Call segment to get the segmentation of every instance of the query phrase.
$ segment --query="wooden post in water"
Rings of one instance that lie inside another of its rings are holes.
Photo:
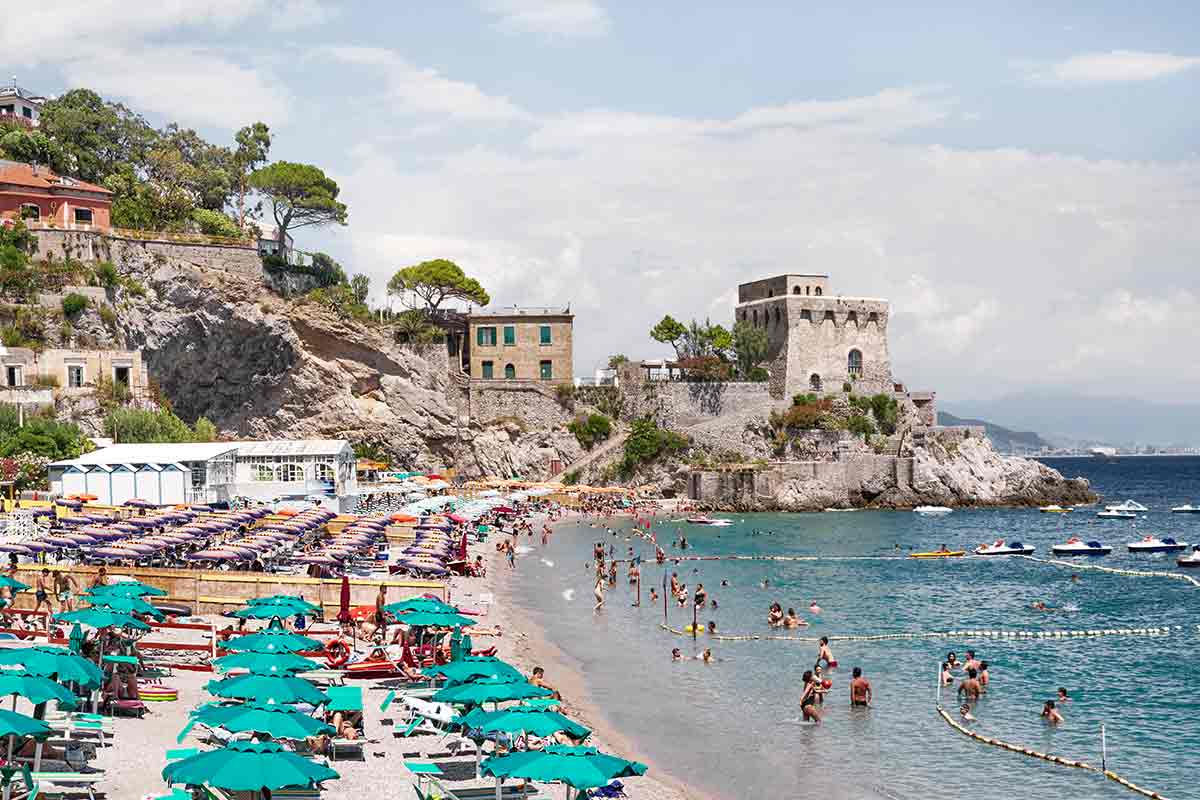
[[[693,617],[692,630],[693,640],[696,640],[698,633],[697,629],[698,619],[698,604],[693,600]]]
[[[1107,773],[1106,760],[1106,734],[1105,725],[1101,722],[1101,734],[1102,756],[1102,771]]]

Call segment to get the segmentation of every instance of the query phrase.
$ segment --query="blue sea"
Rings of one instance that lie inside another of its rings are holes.
[[[1143,457],[1113,460],[1046,460],[1068,476],[1083,475],[1110,504],[1132,497],[1152,509],[1134,522],[1096,519],[1094,507],[1059,516],[1023,509],[957,511],[937,519],[906,512],[849,512],[725,515],[737,523],[725,528],[659,520],[653,527],[664,547],[683,531],[691,545],[685,555],[869,556],[863,560],[666,562],[691,589],[700,581],[720,608],[702,613],[725,634],[782,634],[764,622],[772,600],[793,608],[812,624],[795,632],[802,637],[977,630],[1040,631],[1170,627],[1170,635],[1051,639],[989,639],[976,637],[833,643],[838,662],[822,726],[800,725],[800,675],[814,664],[817,645],[792,641],[697,641],[662,631],[663,604],[633,606],[634,592],[621,575],[602,612],[592,613],[591,546],[601,540],[622,559],[631,545],[645,559],[642,592],[662,583],[663,568],[653,564],[653,545],[630,534],[631,520],[561,526],[549,545],[521,557],[515,600],[577,664],[608,719],[633,740],[641,754],[686,781],[723,798],[1098,798],[1134,796],[1100,776],[1050,764],[974,742],[953,730],[934,712],[939,702],[955,713],[954,690],[936,687],[938,667],[948,651],[973,650],[990,665],[991,688],[975,709],[975,729],[984,735],[1099,765],[1102,724],[1106,729],[1108,768],[1173,800],[1200,796],[1196,759],[1200,738],[1199,588],[1182,581],[1059,567],[1016,558],[921,560],[904,558],[910,550],[965,549],[1002,537],[1035,545],[1039,557],[1072,534],[1111,544],[1112,555],[1078,563],[1175,572],[1174,555],[1131,556],[1124,545],[1150,532],[1200,543],[1200,515],[1171,515],[1170,506],[1200,502],[1200,458]],[[875,708],[850,710],[847,687],[852,666],[860,666],[874,685]],[[1042,705],[1062,685],[1071,694],[1063,725],[1051,729],[1038,717]],[[711,646],[717,661],[671,663],[673,646],[692,656]],[[668,604],[668,623],[679,630],[691,622],[693,611]],[[1034,611],[1034,601],[1044,601],[1054,612]],[[814,599],[823,610],[815,616],[806,610]]]

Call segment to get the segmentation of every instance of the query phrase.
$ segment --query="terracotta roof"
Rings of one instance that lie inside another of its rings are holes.
[[[40,166],[36,168],[29,164],[5,160],[0,160],[0,184],[11,184],[33,188],[51,190],[58,189],[83,191],[111,195],[110,191],[101,186],[72,178],[59,176],[45,167]]]

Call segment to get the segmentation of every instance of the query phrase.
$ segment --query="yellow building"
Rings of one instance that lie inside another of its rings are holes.
[[[468,316],[469,373],[472,380],[569,382],[573,380],[573,315],[568,308],[510,308],[480,309]]]

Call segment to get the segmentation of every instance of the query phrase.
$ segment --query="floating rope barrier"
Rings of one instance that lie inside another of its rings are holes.
[[[665,561],[718,561],[722,560],[807,562],[822,561],[881,561],[910,560],[906,556],[795,556],[761,555],[683,556],[667,555]],[[958,557],[947,560],[958,560],[962,557]]]
[[[832,635],[825,637],[831,642],[863,641],[868,642],[906,640],[959,638],[1012,639],[1059,639],[1122,636],[1169,636],[1173,630],[1180,631],[1184,630],[1182,626],[1164,627],[1109,629],[1036,631],[1018,630],[961,630],[938,632],[895,633],[870,635]],[[773,634],[744,635],[710,634],[701,626],[699,631],[712,641],[783,641],[799,643],[819,643],[820,637],[788,636]],[[679,629],[660,623],[659,628],[678,636],[693,636],[692,631]],[[1196,625],[1197,632],[1200,632],[1200,625]]]
[[[1200,589],[1200,581],[1189,575],[1173,572],[1119,569],[1104,566],[1028,556],[1018,556],[1035,562],[1079,570],[1091,570],[1127,576],[1144,577],[1161,577],[1189,582],[1194,586]]]
[[[968,729],[953,719],[940,705],[936,711],[951,727],[966,736],[982,743],[1063,766],[1079,769],[1100,774],[1134,792],[1158,800],[1168,800],[1164,796],[1157,792],[1139,786],[1112,771],[1099,768],[1086,762],[1069,759],[1064,757],[1040,752],[1033,749],[1012,744],[999,739],[984,736]]]

